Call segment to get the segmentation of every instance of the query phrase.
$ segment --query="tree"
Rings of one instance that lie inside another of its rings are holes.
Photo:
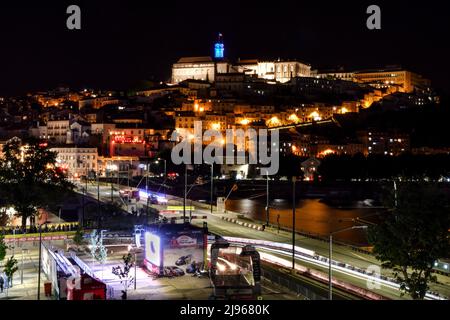
[[[81,246],[84,242],[84,233],[82,229],[80,228],[79,227],[76,231],[76,232],[73,239],[74,242],[77,246]]]
[[[60,168],[56,166],[56,153],[49,150],[46,144],[39,143],[37,139],[28,139],[23,141],[18,138],[13,138],[4,145],[3,150],[4,155],[0,162],[0,196],[8,206],[13,207],[18,213],[16,214],[22,218],[22,229],[26,228],[27,219],[36,215],[38,208],[48,208],[61,199],[74,188],[73,184],[68,181],[65,172]]]
[[[8,278],[8,281],[10,281],[10,287],[12,287],[13,283],[13,277],[14,273],[18,270],[18,261],[13,257],[15,256],[11,256],[7,261],[4,266],[4,272]]]
[[[106,248],[103,244],[103,240],[101,236],[97,231],[98,230],[94,230],[91,235],[90,240],[90,249],[92,257],[97,261],[102,264],[106,261],[107,256],[107,252]]]
[[[7,246],[4,240],[4,235],[2,234],[0,234],[0,263],[5,258],[6,254]]]
[[[127,253],[129,254],[122,256],[123,262],[123,269],[122,266],[117,266],[112,268],[112,273],[117,276],[120,280],[120,282],[123,286],[125,290],[122,290],[122,299],[126,300],[127,298],[127,292],[128,288],[135,280],[129,273],[131,269],[133,266],[131,253]]]
[[[431,185],[423,184],[402,184],[398,187],[397,204],[382,223],[369,229],[369,242],[374,246],[373,251],[377,259],[381,260],[383,268],[391,268],[394,272],[394,276],[399,283],[402,294],[408,293],[413,299],[423,299],[429,288],[428,284],[437,280],[432,274],[433,263],[438,259],[446,257],[450,251],[450,241],[448,235],[448,231],[450,227],[449,198],[437,185]],[[389,204],[394,204],[392,193],[388,198]]]

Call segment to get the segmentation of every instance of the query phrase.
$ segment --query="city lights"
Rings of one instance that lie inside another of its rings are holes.
[[[391,2],[377,6],[312,3],[305,4],[274,2],[271,6],[251,5],[247,8],[225,2],[166,4],[162,2],[99,4],[81,0],[77,15],[63,6],[30,12],[27,6],[2,8],[4,30],[0,62],[0,235],[0,300],[5,300],[4,314],[21,314],[22,308],[8,308],[6,300],[183,300],[174,303],[148,302],[144,310],[119,304],[134,317],[161,314],[167,319],[222,318],[229,306],[238,318],[264,319],[254,310],[265,307],[271,318],[301,317],[312,300],[410,300],[403,313],[420,300],[450,300],[449,257],[450,140],[447,130],[450,111],[447,37],[433,22],[445,22],[446,9],[435,10],[433,3],[426,3],[426,10]],[[312,317],[367,316],[348,305],[344,314],[330,301],[325,308],[314,306]],[[424,314],[437,315],[440,305],[434,303]],[[50,308],[43,312],[51,317],[67,316]],[[93,317],[82,306],[76,316]],[[396,316],[376,306],[384,318]],[[121,20],[119,33],[110,23]],[[380,14],[390,18],[389,24],[380,22]],[[70,28],[74,21],[82,22],[79,29]],[[292,300],[293,311],[283,308]],[[407,25],[420,20],[420,28]],[[31,16],[34,23],[21,23]],[[271,300],[286,300],[280,306]],[[378,15],[369,11],[376,6]]]

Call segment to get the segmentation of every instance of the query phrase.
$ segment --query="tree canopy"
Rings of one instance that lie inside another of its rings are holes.
[[[60,167],[56,166],[56,158],[57,154],[48,149],[47,144],[43,144],[35,139],[28,139],[23,141],[17,138],[13,138],[6,143],[3,148],[3,156],[0,160],[0,196],[7,206],[13,207],[17,211],[17,215],[22,218],[22,228],[26,227],[27,219],[35,216],[39,208],[48,208],[62,199],[62,197],[73,189],[73,185],[67,179],[65,172]]]
[[[436,259],[446,258],[450,252],[449,230],[450,226],[450,215],[449,198],[438,185],[411,183],[406,184],[399,184],[397,198],[397,206],[394,205],[393,196],[389,198],[389,202],[394,208],[382,223],[369,229],[369,242],[374,246],[373,251],[377,259],[381,261],[383,267],[393,269],[395,278],[399,281],[401,291],[408,294],[414,299],[423,299],[428,289],[428,284],[436,279],[431,272]]]

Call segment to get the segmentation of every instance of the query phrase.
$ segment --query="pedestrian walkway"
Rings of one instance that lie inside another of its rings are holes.
[[[38,274],[37,275],[38,266],[38,247],[34,248],[29,248],[28,254],[24,255],[23,266],[23,279],[22,276],[22,262],[21,255],[17,255],[18,264],[19,270],[14,274],[13,281],[13,285],[11,288],[5,289],[3,293],[0,293],[0,300],[37,300]],[[45,296],[44,287],[44,283],[46,280],[46,276],[41,272],[41,287],[40,300],[49,300],[50,298]],[[8,258],[13,252],[8,249],[7,256]],[[16,252],[21,250],[16,248]]]

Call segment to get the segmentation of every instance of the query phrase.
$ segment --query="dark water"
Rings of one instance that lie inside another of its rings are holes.
[[[296,210],[296,230],[318,235],[327,236],[332,231],[334,231],[355,225],[350,219],[358,217],[365,217],[369,220],[379,209],[375,209],[358,206],[355,202],[355,207],[349,208],[340,208],[332,207],[322,202],[318,199],[302,199],[297,203]],[[266,204],[264,200],[251,200],[247,199],[233,200],[229,199],[226,203],[227,210],[239,212],[252,219],[266,222],[266,213],[265,208]],[[277,218],[279,214],[279,226],[292,228],[292,206],[290,201],[282,199],[271,200],[269,220],[272,225],[277,225]],[[354,244],[363,245],[367,244],[366,230],[351,230],[334,235],[335,239]]]

